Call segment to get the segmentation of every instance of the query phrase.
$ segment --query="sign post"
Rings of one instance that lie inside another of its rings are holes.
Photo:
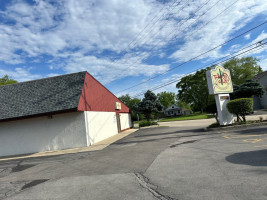
[[[231,78],[230,71],[226,69],[221,66],[216,66],[216,68],[206,72],[207,81],[208,81],[209,94],[215,95],[215,97],[217,109],[219,120],[220,125],[228,125],[233,123],[233,115],[228,111],[226,106],[230,99],[229,93],[233,93],[233,88]]]

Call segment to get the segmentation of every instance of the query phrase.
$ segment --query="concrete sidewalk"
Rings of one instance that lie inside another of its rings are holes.
[[[105,148],[111,144],[123,138],[136,131],[138,130],[136,129],[130,129],[126,131],[125,131],[113,136],[108,138],[104,140],[94,144],[88,147],[75,148],[71,149],[60,150],[50,151],[40,152],[31,154],[21,155],[17,155],[5,157],[0,157],[0,161],[4,161],[21,159],[38,157],[53,156],[55,155],[70,154],[82,152],[97,151],[101,150]]]

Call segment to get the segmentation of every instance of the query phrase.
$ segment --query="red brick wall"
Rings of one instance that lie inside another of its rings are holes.
[[[129,112],[129,108],[124,104],[114,95],[108,90],[100,83],[88,73],[86,73],[84,85],[82,90],[82,94],[80,98],[78,107],[78,111],[99,111],[112,112],[123,113],[127,113]],[[115,110],[115,102],[121,102],[121,110]]]

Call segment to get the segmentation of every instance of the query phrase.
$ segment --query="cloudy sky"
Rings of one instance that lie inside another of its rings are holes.
[[[167,83],[221,58],[228,55],[232,55],[247,46],[267,38],[267,23],[201,56],[197,56],[266,21],[267,17],[267,1],[259,0],[113,0],[0,0],[0,76],[7,74],[19,81],[25,81],[81,71],[87,71],[96,78],[115,94],[119,96],[128,93],[133,96],[148,89]],[[251,55],[260,59],[260,66],[267,71],[267,49],[265,45],[243,55]],[[176,91],[175,83],[155,91],[156,93],[163,90]]]

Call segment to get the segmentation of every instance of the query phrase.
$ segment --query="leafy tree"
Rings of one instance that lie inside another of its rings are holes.
[[[156,113],[161,111],[163,107],[159,101],[156,95],[152,92],[148,90],[145,94],[144,97],[140,103],[139,103],[135,106],[135,110],[136,110],[144,114],[146,119],[149,121],[151,119],[152,113]]]
[[[142,116],[138,116],[138,113],[135,111],[134,106],[139,103],[141,102],[141,100],[137,98],[132,98],[128,95],[130,94],[125,94],[127,95],[123,95],[120,97],[118,98],[128,107],[129,107],[130,110],[132,114],[132,119],[135,120],[140,120],[138,119],[143,117]]]
[[[238,86],[239,85],[234,85],[234,91],[231,96],[232,96],[232,99],[241,98],[250,98],[254,96],[259,97],[261,97],[265,92],[264,87],[258,82],[254,80],[246,80],[242,85]]]
[[[128,95],[130,94],[125,94],[127,95],[123,95],[120,97],[119,98],[124,104],[130,108],[130,110],[133,110],[135,104],[139,104],[137,103],[141,102],[141,100],[137,98],[132,98]]]
[[[178,98],[183,102],[192,106],[194,110],[200,110],[203,112],[206,108],[210,101],[212,101],[213,97],[209,94],[207,82],[206,77],[206,71],[210,70],[210,68],[206,68],[208,69],[203,69],[195,73],[182,78],[177,84],[176,86],[178,89]]]
[[[250,57],[246,57],[242,58],[235,58],[230,60],[222,66],[230,71],[233,84],[240,85],[244,83],[247,80],[252,78],[256,75],[262,72],[262,71],[261,67],[257,64],[259,60],[257,58]]]
[[[4,75],[1,79],[0,77],[0,86],[11,84],[17,83],[17,81],[13,79],[11,79],[8,75]]]
[[[237,122],[242,121],[246,122],[246,114],[247,114],[253,110],[253,99],[251,98],[242,98],[238,99],[232,100],[227,103],[227,108],[229,112],[236,115],[237,117]]]
[[[158,98],[158,99],[162,105],[166,108],[173,104],[175,104],[175,93],[171,92],[167,92],[165,91],[157,94]]]
[[[176,105],[181,108],[185,108],[191,111],[190,112],[190,113],[194,113],[193,112],[190,105],[182,101],[178,98],[178,95],[176,95]]]

